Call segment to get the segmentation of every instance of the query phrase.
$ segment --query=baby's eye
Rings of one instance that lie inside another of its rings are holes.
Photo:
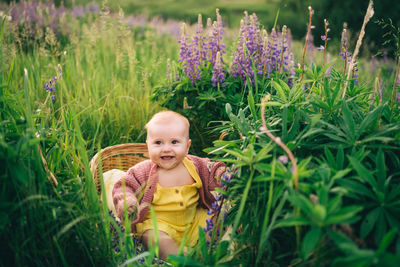
[[[172,143],[173,144],[177,144],[180,143],[176,140],[173,140]]]
[[[155,144],[160,145],[161,143],[161,141],[155,141]]]

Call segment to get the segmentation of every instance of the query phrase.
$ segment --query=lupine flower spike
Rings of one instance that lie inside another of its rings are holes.
[[[362,42],[363,38],[365,34],[365,29],[366,25],[368,22],[372,17],[374,15],[373,2],[374,1],[370,0],[369,3],[364,19],[357,41],[352,58],[350,62],[349,68],[348,70],[347,77],[342,95],[342,99],[345,96],[347,88],[347,82],[350,77],[350,76],[354,76],[355,71],[354,70],[356,63],[357,65],[356,59],[358,55]]]
[[[279,68],[279,72],[281,75],[282,71],[282,67],[284,64],[284,55],[287,49],[287,42],[286,38],[287,32],[287,27],[285,24],[282,29],[282,36],[281,47],[281,51]]]
[[[218,193],[215,197],[216,201],[212,203],[211,208],[207,212],[208,215],[214,217],[218,219],[221,210],[223,209],[224,214],[223,215],[223,222],[227,218],[228,212],[227,213],[228,208],[224,201],[226,197],[225,195]],[[232,170],[228,167],[225,172],[221,175],[220,181],[222,185],[222,189],[226,191],[229,184],[234,174]],[[204,232],[210,236],[212,236],[214,225],[212,218],[206,220],[206,226],[203,230]],[[218,238],[220,234],[220,229],[216,229],[217,238]],[[206,244],[209,245],[209,243]]]
[[[301,69],[304,70],[304,62],[305,58],[306,50],[310,37],[311,33],[311,29],[315,27],[313,26],[312,25],[312,16],[314,12],[314,11],[311,6],[308,7],[309,11],[309,22],[307,28],[307,33],[305,41],[304,50],[303,48],[302,62]],[[299,80],[300,82],[303,78],[303,71],[300,76]]]
[[[180,55],[179,62],[182,62],[183,70],[187,76],[191,81],[191,85],[195,85],[195,82],[201,78],[200,71],[200,60],[198,47],[194,41],[189,44],[187,40],[186,27],[185,23],[183,23],[182,28],[182,35],[181,40],[177,41],[181,44],[180,49]]]
[[[328,39],[329,40],[331,39],[328,37],[328,33],[330,30],[328,27],[329,24],[327,20],[325,19],[324,18],[324,23],[325,35],[321,36],[321,38],[324,42],[324,47],[323,62],[323,66],[325,66],[326,58],[326,53]]]
[[[224,80],[225,82],[225,75],[224,70],[222,66],[222,61],[221,56],[219,51],[218,50],[215,63],[213,67],[212,74],[212,79],[211,77],[212,84],[215,88],[218,84],[218,90],[220,85],[220,83],[222,87],[225,87]]]
[[[339,55],[344,59],[344,63],[343,76],[344,77],[346,73],[347,68],[348,58],[351,57],[351,53],[347,52],[348,50],[348,44],[347,31],[345,27],[342,32],[341,41],[341,52]]]

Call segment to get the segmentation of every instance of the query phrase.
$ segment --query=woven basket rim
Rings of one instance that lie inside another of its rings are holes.
[[[101,189],[100,180],[99,157],[102,161],[102,166],[104,166],[114,158],[117,157],[121,157],[128,156],[135,159],[134,160],[136,163],[149,158],[148,153],[147,147],[146,143],[127,143],[123,144],[119,144],[106,147],[102,149],[97,153],[93,156],[90,162],[90,170],[92,174],[92,177],[99,193]],[[138,156],[132,156],[136,154]]]

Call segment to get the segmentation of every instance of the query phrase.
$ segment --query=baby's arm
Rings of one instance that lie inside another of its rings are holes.
[[[131,168],[124,177],[119,180],[114,186],[112,193],[113,198],[113,202],[117,213],[117,216],[121,219],[123,219],[124,210],[126,205],[127,211],[129,215],[133,213],[135,209],[138,209],[138,204],[139,204],[135,195],[135,188],[139,188],[140,186],[136,178],[135,179],[133,168]],[[125,184],[125,189],[123,185],[123,184]],[[138,212],[134,213],[138,215]]]
[[[219,179],[220,179],[223,174],[225,173],[226,169],[225,164],[222,162],[215,162],[209,161],[207,164],[210,172],[209,187],[210,190],[214,190],[216,186],[217,187],[221,187],[222,185]]]

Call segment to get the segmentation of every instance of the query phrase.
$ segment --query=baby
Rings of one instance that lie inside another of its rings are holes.
[[[215,199],[211,192],[217,187],[221,186],[217,179],[226,170],[223,162],[211,162],[209,159],[188,155],[191,142],[189,138],[189,122],[184,116],[172,111],[163,111],[154,115],[146,125],[147,133],[147,143],[150,159],[137,164],[128,170],[127,174],[115,184],[112,194],[115,208],[118,216],[123,220],[125,207],[129,214],[136,214],[132,220],[132,231],[135,231],[147,247],[158,234],[160,258],[164,259],[171,254],[176,254],[184,236],[186,241],[185,245],[192,247],[198,242],[198,227],[205,228],[206,220],[211,218],[207,213]],[[155,211],[158,233],[156,233],[149,210],[150,203]]]

